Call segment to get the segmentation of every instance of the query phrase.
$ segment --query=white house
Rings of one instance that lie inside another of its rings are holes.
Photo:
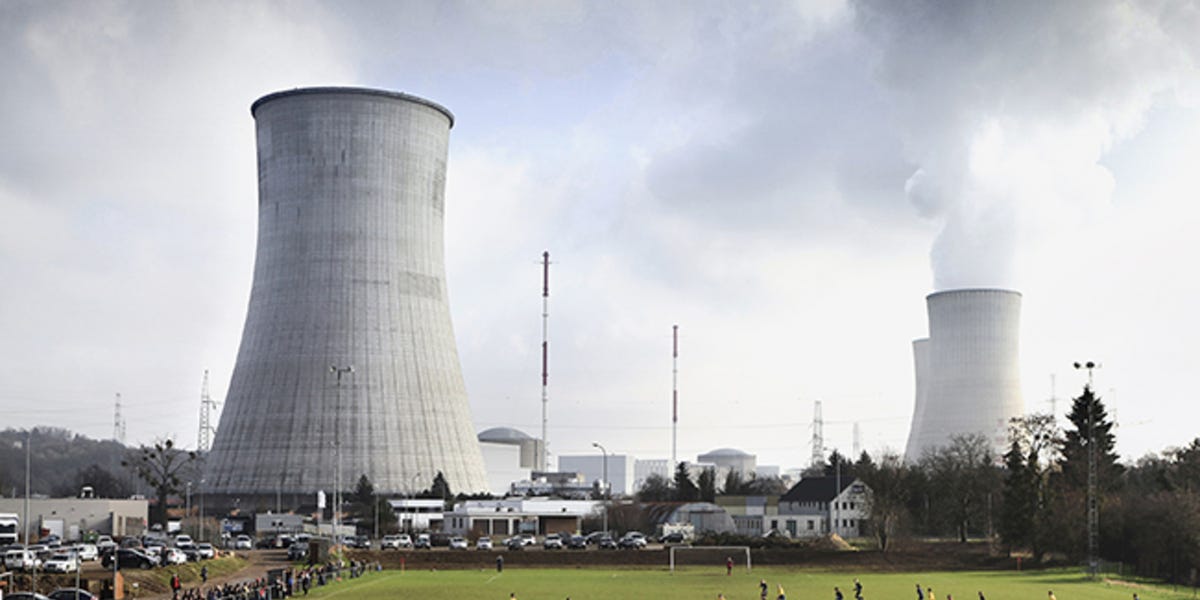
[[[427,499],[414,498],[410,499],[389,499],[388,502],[397,518],[397,524],[401,531],[437,531],[442,529],[444,514],[444,502],[439,499]]]
[[[456,504],[452,511],[445,513],[445,532],[472,537],[486,536],[506,536],[518,533],[530,533],[540,535],[551,533],[566,533],[573,534],[579,532],[584,518],[601,509],[603,502],[587,500],[564,500],[537,497],[533,498],[513,498],[497,500],[470,500]]]
[[[775,530],[793,537],[815,537],[835,533],[844,538],[861,536],[862,521],[869,517],[868,488],[861,480],[848,477],[839,479],[834,477],[808,477],[801,480],[778,499],[778,516],[765,517],[763,526],[766,531]]]

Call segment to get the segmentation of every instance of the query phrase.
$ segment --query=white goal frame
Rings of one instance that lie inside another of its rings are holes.
[[[731,553],[739,553],[744,551],[746,570],[748,574],[752,571],[751,550],[749,546],[706,546],[674,545],[669,547],[669,570],[673,575],[676,566],[675,555],[677,550],[704,550],[708,551],[717,550],[722,550]]]

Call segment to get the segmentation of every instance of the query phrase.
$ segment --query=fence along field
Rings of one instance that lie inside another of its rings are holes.
[[[784,567],[755,567],[749,574],[742,568],[727,576],[724,562],[707,567],[678,567],[674,575],[666,569],[635,569],[589,568],[553,569],[506,567],[501,574],[492,569],[466,570],[387,570],[313,590],[311,598],[350,598],[366,600],[405,598],[419,598],[423,600],[507,600],[512,593],[520,600],[618,600],[641,599],[666,600],[714,600],[720,592],[728,600],[758,600],[760,579],[767,580],[770,600],[775,600],[781,584],[789,600],[834,599],[834,585],[840,588],[847,600],[853,599],[853,578],[862,580],[864,600],[916,600],[915,585],[933,589],[938,600],[978,600],[978,592],[983,591],[987,600],[1044,600],[1052,590],[1058,600],[1130,600],[1136,592],[1141,600],[1180,600],[1194,597],[1190,587],[1172,591],[1171,587],[1088,580],[1076,570],[1039,572],[992,571],[873,574],[869,572],[814,570]]]

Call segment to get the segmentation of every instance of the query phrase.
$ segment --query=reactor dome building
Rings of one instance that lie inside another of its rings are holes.
[[[454,492],[477,493],[489,489],[482,457],[474,432],[448,305],[443,246],[444,189],[452,113],[436,103],[402,93],[356,88],[308,88],[272,93],[257,100],[250,109],[256,124],[259,187],[257,253],[244,331],[219,426],[205,468],[205,493],[237,495],[315,494],[319,490],[349,490],[364,473],[381,493],[403,493],[429,484],[440,471]]]
[[[995,450],[1002,452],[1005,447],[1009,420],[1025,413],[1020,387],[1019,358],[1019,325],[1021,296],[1018,292],[1000,289],[958,289],[933,293],[927,297],[929,337],[913,341],[915,376],[915,407],[905,454],[907,462],[917,462],[926,451],[949,444],[954,435],[981,433],[991,441]]]

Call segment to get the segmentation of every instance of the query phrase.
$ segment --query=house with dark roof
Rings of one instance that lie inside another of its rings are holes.
[[[817,537],[833,533],[845,538],[861,536],[863,529],[863,520],[869,517],[868,495],[870,489],[858,478],[817,477],[805,477],[779,498],[776,517],[769,517],[763,525],[767,531],[775,530],[793,537]]]

